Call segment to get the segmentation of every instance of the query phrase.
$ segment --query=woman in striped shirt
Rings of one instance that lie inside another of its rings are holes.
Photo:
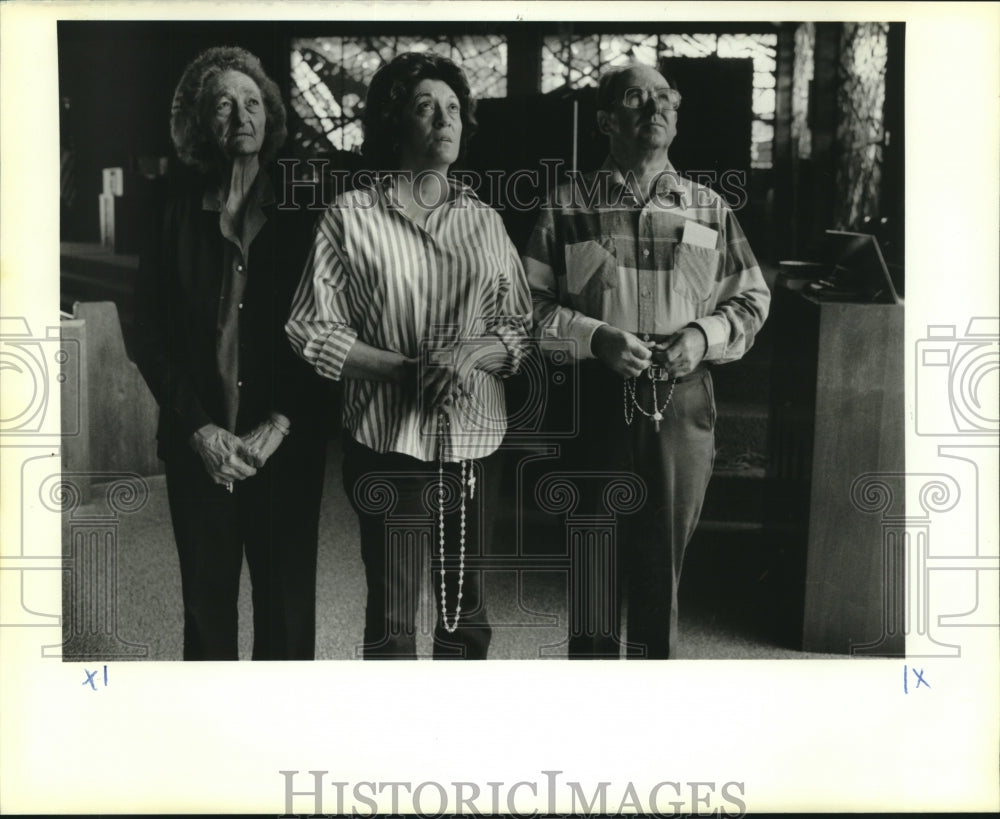
[[[344,486],[360,524],[362,554],[368,589],[363,657],[415,658],[415,623],[423,545],[428,542],[434,555],[434,588],[438,611],[434,639],[434,657],[485,659],[491,634],[481,590],[481,572],[466,563],[487,529],[482,492],[475,491],[486,458],[497,450],[507,429],[502,377],[517,370],[532,306],[521,263],[497,213],[447,175],[474,129],[473,103],[464,73],[450,60],[430,53],[405,53],[380,69],[371,82],[366,104],[364,154],[380,172],[372,185],[341,195],[323,217],[285,329],[294,349],[323,376],[344,382]],[[396,523],[403,520],[408,536],[398,535]]]

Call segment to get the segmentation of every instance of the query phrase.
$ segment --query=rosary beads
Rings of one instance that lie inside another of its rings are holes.
[[[653,420],[655,429],[658,433],[660,426],[660,421],[664,419],[663,412],[670,403],[677,381],[675,377],[670,378],[670,390],[662,407],[658,407],[657,388],[658,379],[654,378],[651,367],[645,371],[652,385],[653,412],[648,412],[641,407],[636,398],[636,378],[626,379],[623,386],[623,404],[625,423],[630,426],[634,418],[634,413],[636,409],[645,416]]]
[[[473,464],[463,459],[461,463],[461,474],[460,537],[457,603],[453,620],[449,625],[447,613],[445,571],[444,480],[444,464],[446,444],[450,423],[445,412],[439,412],[438,418],[438,546],[441,578],[440,582],[441,618],[445,629],[450,635],[457,630],[461,611],[463,594],[466,533],[466,485],[468,485],[470,499],[474,497],[475,479],[473,471]]]

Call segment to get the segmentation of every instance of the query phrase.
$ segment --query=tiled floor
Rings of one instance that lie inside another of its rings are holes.
[[[779,545],[764,543],[758,534],[699,533],[690,546],[681,591],[681,659],[782,659],[830,656],[804,653],[795,649],[795,584],[791,558]],[[91,645],[89,660],[123,642],[147,647],[147,659],[174,660],[181,659],[182,625],[179,576],[166,501],[163,476],[148,479],[149,499],[140,511],[121,517],[117,542],[117,585],[110,634],[78,636],[74,650]],[[361,640],[365,588],[357,541],[357,525],[340,486],[339,445],[331,444],[321,521],[317,589],[317,659],[353,660]],[[487,576],[487,598],[494,635],[489,657],[497,659],[544,659],[565,657],[566,578],[559,570],[508,570],[491,571]],[[240,601],[241,657],[249,657],[251,611],[248,579],[245,569]],[[431,628],[423,613],[431,609],[426,591],[422,602],[418,651],[429,654]]]

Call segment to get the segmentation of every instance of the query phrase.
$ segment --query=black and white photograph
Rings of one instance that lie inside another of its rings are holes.
[[[764,810],[989,810],[1000,805],[997,778],[982,772],[997,742],[999,319],[997,304],[997,10],[930,4],[921,12],[902,4],[664,4],[445,4],[182,4],[91,4],[103,14],[57,4],[34,16],[17,1],[5,13],[4,104],[2,379],[3,593],[4,720],[25,696],[4,755],[4,811],[323,814],[752,813]],[[61,796],[41,792],[39,718],[70,739],[54,752],[59,765],[101,746]],[[34,77],[29,93],[10,73]]]
[[[132,657],[145,644],[148,659],[558,658],[736,659],[902,652],[901,611],[883,606],[884,572],[880,521],[834,488],[867,472],[903,470],[904,23],[464,24],[459,23],[67,22],[58,24],[61,152],[60,303],[82,339],[89,411],[67,472],[94,475],[76,496],[104,506],[103,473],[138,475],[146,504],[119,523],[113,599],[87,599],[88,579],[68,577],[63,608],[99,615],[90,623],[64,618],[65,659]],[[68,548],[92,549],[74,525],[69,515]]]

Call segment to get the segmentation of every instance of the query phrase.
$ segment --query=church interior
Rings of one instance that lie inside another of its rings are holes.
[[[180,659],[183,627],[180,584],[161,463],[156,456],[156,404],[132,361],[134,286],[148,201],[176,165],[169,131],[170,100],[184,67],[209,45],[240,45],[257,55],[279,86],[288,111],[287,184],[295,201],[327,203],[324,179],[363,169],[361,117],[366,89],[377,67],[401,51],[431,48],[452,57],[469,76],[480,122],[463,167],[487,180],[489,171],[527,171],[519,189],[484,186],[478,196],[499,210],[513,243],[522,251],[535,214],[516,204],[537,194],[549,165],[556,174],[599,167],[607,148],[595,125],[595,88],[602,70],[632,59],[659,66],[677,78],[684,100],[671,159],[679,172],[726,186],[772,293],[770,315],[750,352],[741,361],[712,368],[718,409],[715,465],[699,526],[687,553],[680,593],[682,659],[767,659],[902,655],[901,611],[888,599],[902,569],[886,557],[882,520],[858,501],[860,475],[903,469],[904,154],[904,24],[863,22],[646,22],[612,23],[307,22],[148,22],[62,21],[58,28],[60,139],[60,299],[62,335],[81,352],[62,394],[63,417],[77,425],[64,439],[62,468],[79,486],[73,507],[63,511],[64,578],[64,659]],[[559,442],[573,431],[573,362],[552,362],[537,354],[507,386],[511,424],[489,544],[494,561],[485,581],[494,634],[491,658],[521,661],[565,657],[567,537],[587,513],[547,508],[537,497],[538,482],[559,469]],[[334,420],[329,440],[320,527],[316,651],[319,660],[355,660],[362,635],[365,586],[356,524],[342,488],[340,430]],[[250,595],[245,574],[241,594],[241,656],[250,656]],[[433,621],[429,575],[421,605],[421,646],[429,651]],[[339,385],[331,385],[329,413],[339,417]],[[122,505],[117,491],[130,485],[134,502]],[[839,288],[818,286],[840,275]]]

